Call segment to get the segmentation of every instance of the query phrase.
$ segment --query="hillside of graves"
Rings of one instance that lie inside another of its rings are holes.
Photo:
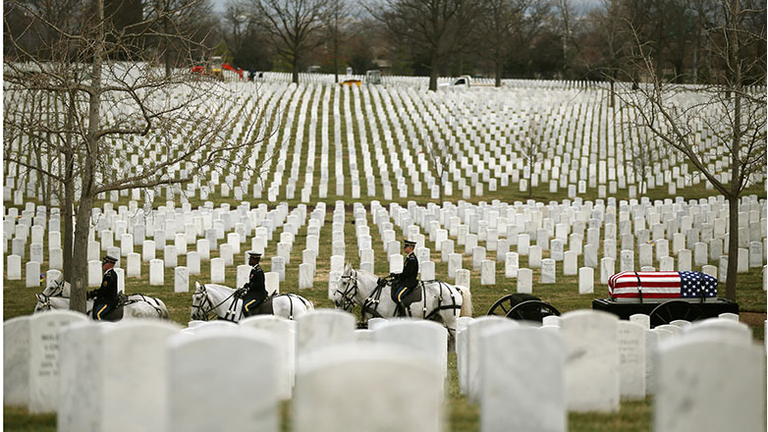
[[[643,180],[639,179],[636,147],[649,138],[632,126],[632,112],[608,106],[606,87],[578,82],[508,81],[503,89],[479,88],[425,94],[416,78],[391,78],[384,86],[340,87],[322,77],[295,87],[283,74],[267,73],[261,83],[229,83],[238,100],[214,114],[237,118],[231,134],[236,139],[251,121],[263,126],[262,140],[231,158],[248,162],[205,172],[188,185],[128,190],[102,195],[94,208],[88,250],[90,290],[101,284],[101,256],[118,256],[119,288],[127,294],[141,293],[164,300],[174,324],[187,328],[195,282],[241,287],[248,279],[247,250],[261,251],[268,292],[296,293],[312,301],[317,309],[334,308],[330,295],[337,287],[345,264],[383,276],[402,270],[402,239],[416,240],[421,280],[439,279],[471,289],[475,319],[482,317],[501,296],[517,292],[534,294],[564,313],[590,308],[594,299],[608,297],[607,277],[621,271],[700,271],[715,276],[724,287],[729,206],[683,158],[670,154],[653,162]],[[3,314],[5,321],[33,313],[37,294],[55,279],[62,266],[61,222],[55,199],[46,206],[40,193],[41,177],[5,160]],[[763,341],[766,306],[765,254],[768,250],[764,174],[758,174],[740,202],[738,305],[754,341]],[[643,390],[642,397],[622,398],[618,412],[567,412],[569,431],[647,431],[652,427],[654,399]],[[460,355],[450,351],[445,359],[445,430],[480,430],[479,397],[463,377]],[[120,144],[115,162],[128,172],[137,169],[143,158],[157,158],[184,147],[184,129],[175,133],[174,148],[140,136]],[[7,430],[53,430],[57,418],[6,405],[4,423]],[[710,126],[702,124],[697,136],[708,151],[708,163],[725,178],[728,174],[724,149],[717,148]],[[283,400],[275,423],[283,430],[305,426],[300,403]],[[436,149],[446,154],[443,196],[430,155]],[[680,103],[695,103],[695,93],[682,94]],[[534,142],[536,157],[527,156]]]

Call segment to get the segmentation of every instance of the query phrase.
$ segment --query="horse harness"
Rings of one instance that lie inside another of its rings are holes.
[[[132,295],[141,297],[141,299],[131,299],[123,293],[118,293],[118,301],[115,306],[114,310],[133,304],[138,303],[143,301],[153,307],[159,316],[163,317],[162,309],[156,298],[150,297],[140,293],[132,294]],[[37,294],[43,298],[41,302],[43,307],[47,308],[51,308],[50,299],[53,297],[58,297],[61,293],[61,291],[55,291],[49,295],[42,293]]]
[[[162,309],[159,302],[156,298],[147,296],[143,294],[139,293],[131,294],[131,296],[138,296],[142,299],[132,299],[128,296],[123,293],[118,293],[118,302],[116,308],[124,307],[129,305],[141,302],[145,302],[155,309],[159,317],[163,317]]]
[[[226,302],[235,295],[236,290],[219,303],[215,305],[211,302],[204,285],[201,285],[201,292],[203,295],[203,299],[199,305],[191,305],[195,308],[201,309],[207,320],[213,319],[209,316],[210,312],[214,310]],[[301,297],[291,293],[280,294],[276,295],[269,295],[261,304],[263,304],[282,296],[286,296],[290,299],[289,319],[293,319],[294,309],[292,298],[296,298],[300,301],[309,309],[309,305],[307,301]],[[237,302],[235,299],[232,303],[226,313],[224,318],[218,317],[216,318],[228,321],[235,322],[236,313],[235,306]],[[206,304],[210,304],[211,306],[208,310],[204,309]]]
[[[219,303],[214,305],[208,296],[207,291],[204,285],[200,284],[200,292],[203,296],[203,301],[202,299],[199,305],[192,305],[193,308],[196,308],[201,310],[206,318],[206,321],[209,321],[213,318],[208,314],[223,304],[235,295],[235,291]],[[208,304],[212,306],[206,310],[204,306]],[[228,316],[229,312],[228,310],[227,314]]]
[[[419,282],[422,292],[422,319],[430,320],[443,310],[453,310],[460,309],[462,305],[457,305],[455,296],[452,290],[446,288],[447,283],[437,280],[426,281],[427,282],[436,282],[440,288],[440,292],[437,298],[437,307],[427,314],[426,306],[427,302],[426,297],[425,281],[420,281]],[[384,316],[377,310],[380,304],[384,285],[378,285],[366,298],[361,306],[360,317],[361,321],[365,321],[365,314],[367,313],[376,318],[384,318]],[[354,303],[354,297],[358,291],[357,271],[354,276],[347,276],[355,283],[342,292],[339,289],[335,290],[341,294],[345,302],[343,308],[346,312]],[[451,304],[443,304],[444,298],[444,289],[446,289],[451,299]],[[406,308],[409,317],[412,317],[410,307]]]

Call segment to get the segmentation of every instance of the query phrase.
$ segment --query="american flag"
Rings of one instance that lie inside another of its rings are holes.
[[[608,281],[609,293],[612,298],[639,298],[642,290],[642,298],[688,298],[717,297],[717,279],[701,272],[688,271],[678,272],[622,272],[611,276]],[[638,281],[640,286],[638,290]]]

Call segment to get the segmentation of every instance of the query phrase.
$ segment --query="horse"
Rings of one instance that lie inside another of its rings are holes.
[[[337,308],[348,311],[355,305],[361,306],[361,322],[366,324],[369,318],[378,318],[395,317],[397,310],[397,303],[391,299],[391,285],[382,285],[378,283],[379,279],[376,275],[360,270],[354,270],[348,263],[341,276],[341,284],[333,293],[332,298]],[[450,340],[455,336],[457,317],[462,316],[472,316],[471,294],[468,289],[436,280],[421,282],[414,290],[421,290],[421,298],[408,305],[406,309],[407,314],[412,317],[435,321],[445,326],[448,330]]]
[[[121,297],[122,299],[119,305],[122,306],[122,317],[131,319],[136,318],[157,318],[166,320],[170,318],[167,308],[163,301],[158,298],[151,297],[141,294],[133,294],[126,297]],[[49,285],[42,293],[36,294],[37,302],[33,313],[37,313],[52,310],[52,309],[65,310],[69,310],[69,282],[58,281],[53,284]],[[87,315],[90,317],[93,305],[93,300],[86,300]]]
[[[234,296],[236,290],[223,285],[213,284],[201,284],[196,281],[196,287],[192,297],[192,304],[190,316],[192,320],[209,320],[214,317],[238,323],[242,316],[242,300]],[[313,304],[305,298],[295,294],[289,293],[287,294],[278,294],[267,298],[259,307],[268,309],[271,303],[271,314],[291,320],[307,312],[315,310]]]

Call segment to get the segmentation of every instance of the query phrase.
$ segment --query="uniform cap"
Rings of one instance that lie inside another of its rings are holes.
[[[109,255],[105,255],[102,262],[104,264],[109,263],[113,264],[117,262],[117,258],[115,258]]]
[[[407,247],[415,247],[417,242],[409,240],[404,240],[404,248]]]
[[[248,251],[249,258],[255,258],[259,259],[262,255],[261,253],[253,251]]]

